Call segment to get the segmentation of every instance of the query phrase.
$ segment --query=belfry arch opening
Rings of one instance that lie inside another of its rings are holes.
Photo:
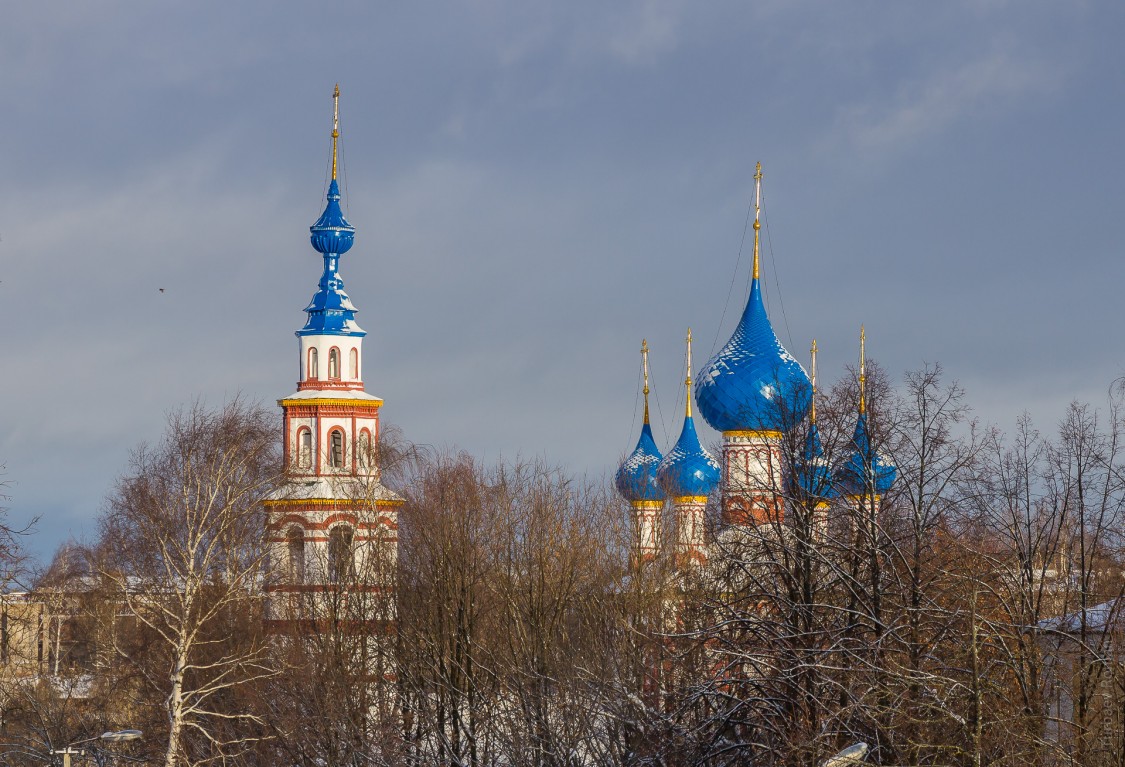
[[[328,573],[332,583],[342,583],[354,579],[355,575],[354,546],[354,531],[349,525],[338,525],[330,530],[328,545]]]
[[[374,465],[373,450],[373,446],[371,434],[367,429],[362,429],[358,437],[357,451],[358,455],[358,463],[361,468],[366,469]]]
[[[297,457],[296,464],[298,468],[305,469],[311,468],[312,464],[312,431],[308,428],[302,428],[298,431],[297,440]]]
[[[333,469],[340,469],[344,468],[344,432],[340,429],[333,429],[329,434],[329,450],[328,459],[329,467]]]
[[[305,579],[305,543],[303,529],[298,525],[291,525],[286,532],[286,543],[288,558],[287,567],[290,581],[295,584],[303,583]]]

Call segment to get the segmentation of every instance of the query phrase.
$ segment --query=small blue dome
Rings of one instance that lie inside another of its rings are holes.
[[[646,421],[643,426],[639,440],[635,449],[622,463],[615,476],[615,484],[618,491],[627,501],[664,501],[665,495],[657,480],[657,471],[662,458],[652,434],[650,424]]]
[[[297,336],[314,335],[337,335],[361,337],[367,335],[355,321],[356,308],[344,290],[344,282],[338,271],[339,257],[353,246],[355,229],[344,218],[339,204],[340,198],[338,183],[333,178],[328,191],[326,208],[315,224],[310,227],[312,245],[323,257],[324,269],[316,292],[305,309],[308,314],[308,320],[305,326],[297,332]]]
[[[859,495],[873,491],[877,495],[883,495],[891,488],[897,476],[897,468],[890,460],[873,449],[870,442],[866,412],[860,412],[852,440],[853,451],[840,470],[841,482],[846,492],[852,495]]]
[[[834,484],[833,474],[824,453],[817,423],[811,422],[803,450],[794,469],[793,481],[804,495],[825,499],[838,497],[838,491]]]
[[[657,478],[661,486],[668,496],[674,498],[684,496],[707,496],[719,484],[721,477],[721,469],[716,460],[701,446],[692,416],[688,415],[685,419],[681,435],[673,448],[661,462],[657,470]]]
[[[730,340],[702,369],[697,383],[696,401],[705,420],[718,431],[783,431],[806,416],[811,405],[811,382],[803,367],[780,344],[769,320],[763,303],[759,280],[754,279],[750,296],[740,321]]]
[[[310,227],[310,239],[314,249],[323,254],[332,253],[339,255],[346,253],[353,244],[355,229],[346,220],[341,212],[339,187],[336,179],[332,179],[328,192],[326,208],[315,224]]]

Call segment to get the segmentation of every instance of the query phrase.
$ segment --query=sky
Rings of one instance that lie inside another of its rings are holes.
[[[1010,431],[1023,411],[1050,433],[1072,400],[1104,403],[1109,384],[1124,373],[1122,229],[1125,116],[1125,3],[1018,0],[871,2],[621,0],[617,2],[291,2],[172,3],[62,1],[6,4],[0,32],[0,306],[5,364],[0,379],[0,461],[10,523],[39,519],[27,548],[42,559],[67,540],[92,538],[104,497],[138,443],[159,439],[167,412],[198,399],[215,405],[237,394],[270,406],[296,388],[298,329],[322,268],[307,235],[325,202],[334,84],[340,82],[344,206],[358,234],[340,269],[366,331],[364,381],[385,403],[381,416],[415,442],[464,450],[486,461],[538,456],[588,478],[608,476],[638,437],[640,339],[651,346],[654,428],[663,449],[679,434],[686,329],[693,328],[697,367],[729,338],[748,294],[750,241],[743,239],[756,161],[763,163],[763,288],[782,344],[803,362],[816,337],[822,381],[848,376],[865,323],[869,354],[894,377],[932,362],[964,387],[977,419]]]

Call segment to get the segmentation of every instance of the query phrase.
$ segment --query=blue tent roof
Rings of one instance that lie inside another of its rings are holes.
[[[811,402],[811,382],[803,367],[781,345],[767,316],[758,279],[754,279],[748,301],[737,328],[728,342],[702,369],[697,383],[696,400],[703,418],[717,431],[783,431],[806,416]]]

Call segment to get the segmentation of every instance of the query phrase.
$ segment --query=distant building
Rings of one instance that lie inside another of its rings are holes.
[[[1088,608],[1038,622],[1036,632],[1043,658],[1046,717],[1044,728],[1045,740],[1070,757],[1099,751],[1107,755],[1120,754],[1125,744],[1125,723],[1122,719],[1125,701],[1125,599],[1117,598]]]

